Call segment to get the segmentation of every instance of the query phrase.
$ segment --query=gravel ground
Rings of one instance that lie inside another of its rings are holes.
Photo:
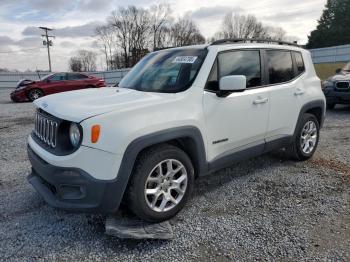
[[[339,107],[328,113],[318,151],[312,160],[301,163],[292,162],[274,153],[247,161],[197,181],[194,195],[183,211],[171,221],[175,234],[174,241],[147,241],[121,240],[104,234],[104,217],[96,215],[66,213],[49,207],[27,182],[26,177],[31,170],[26,154],[26,139],[33,126],[33,107],[31,103],[23,103],[15,104],[9,101],[9,90],[0,90],[0,259],[7,260],[29,261],[36,260],[101,260],[134,261],[188,260],[199,261],[260,260],[317,260],[350,261],[350,107]]]

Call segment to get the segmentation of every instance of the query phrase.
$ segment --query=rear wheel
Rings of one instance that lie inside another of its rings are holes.
[[[138,159],[130,183],[127,194],[127,201],[130,210],[140,218],[150,222],[159,222],[169,219],[177,214],[184,206],[192,190],[194,178],[194,170],[191,161],[185,152],[175,146],[169,145],[160,145],[144,152]]]
[[[312,157],[316,150],[318,145],[319,137],[319,133],[320,127],[317,119],[314,115],[306,113],[302,116],[302,121],[299,126],[294,137],[294,140],[291,146],[287,149],[289,154],[293,159],[301,161],[306,160]]]
[[[28,98],[30,101],[34,101],[39,98],[43,96],[44,95],[42,91],[43,90],[37,89],[31,89],[28,93]]]

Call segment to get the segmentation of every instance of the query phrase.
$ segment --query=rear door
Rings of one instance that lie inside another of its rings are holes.
[[[268,81],[270,86],[271,94],[270,115],[266,141],[268,142],[279,139],[285,138],[293,134],[300,110],[300,100],[302,100],[305,93],[305,88],[303,84],[303,74],[305,70],[301,54],[297,52],[286,50],[265,50],[264,53],[266,64]]]
[[[84,75],[77,73],[67,73],[67,85],[70,91],[71,90],[76,90],[86,88],[89,84],[87,80],[88,80],[88,77]]]

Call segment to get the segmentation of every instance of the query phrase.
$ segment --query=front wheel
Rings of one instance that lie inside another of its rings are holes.
[[[192,190],[194,179],[194,170],[191,161],[185,152],[177,147],[170,145],[160,145],[145,151],[138,159],[128,188],[127,197],[128,206],[132,212],[142,219],[151,222],[160,222],[171,218],[177,214],[184,206]]]
[[[292,145],[287,149],[291,157],[296,160],[303,161],[308,159],[312,157],[316,150],[318,145],[319,139],[319,135],[320,127],[317,118],[313,115],[307,113],[303,115],[302,120],[296,131]]]
[[[28,93],[28,99],[32,102],[41,97],[44,95],[42,91],[39,89],[31,89]]]

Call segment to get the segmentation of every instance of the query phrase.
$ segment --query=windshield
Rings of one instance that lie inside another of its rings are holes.
[[[47,75],[41,78],[41,80],[45,80],[54,75],[55,74],[50,74],[48,75]]]
[[[169,50],[152,53],[143,58],[140,62],[136,64],[133,68],[122,80],[119,85],[119,87],[133,89],[141,91],[150,92],[175,93],[183,91],[189,88],[197,75],[202,64],[206,56],[207,51],[203,49],[181,49],[179,50]]]

